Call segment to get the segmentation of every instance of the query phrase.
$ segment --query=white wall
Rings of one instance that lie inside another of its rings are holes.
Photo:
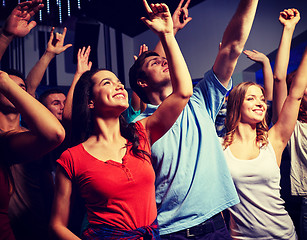
[[[189,67],[192,78],[199,78],[203,76],[204,72],[212,67],[218,50],[218,45],[222,38],[223,33],[226,27],[237,7],[239,0],[208,0],[189,9],[189,14],[193,19],[182,31],[177,34],[177,39]],[[279,41],[281,35],[282,27],[278,20],[279,12],[286,8],[296,7],[301,13],[301,19],[295,31],[294,37],[307,30],[307,0],[263,0],[259,2],[255,21],[250,36],[246,44],[246,49],[255,49],[267,54],[273,51],[278,47]],[[153,49],[157,40],[156,36],[153,40],[153,33],[149,30],[134,39],[134,51],[137,52],[140,45],[144,43],[148,44],[151,49]],[[254,63],[242,55],[239,59],[235,72],[235,77],[240,75],[243,70]]]
[[[240,0],[207,0],[199,4],[189,10],[190,15],[193,19],[183,30],[178,33],[176,37],[187,62],[192,78],[201,78],[206,70],[211,68],[214,62],[223,33],[229,21],[234,13]],[[278,20],[279,12],[286,8],[294,7],[300,10],[301,14],[301,20],[298,25],[295,32],[294,37],[307,30],[307,0],[261,0],[259,4],[254,24],[249,38],[246,44],[246,49],[255,49],[267,54],[277,49],[282,30],[282,27]],[[152,50],[159,39],[149,30],[133,38],[131,38],[123,34],[123,43],[125,78],[127,84],[129,67],[133,64],[133,55],[139,53],[139,46],[145,42]],[[39,58],[37,42],[37,31],[42,30],[46,31],[46,40],[48,40],[50,28],[41,26],[35,28],[25,39],[25,69],[27,74]],[[57,70],[58,84],[67,86],[71,83],[76,66],[72,64],[72,47],[64,54],[57,55]],[[242,55],[239,59],[234,75],[234,84],[244,80],[253,80],[250,74],[242,74],[242,71],[254,63]],[[104,41],[103,24],[101,24],[98,48],[98,61],[99,67],[105,67],[105,58]],[[115,31],[110,28],[112,62],[112,66],[114,73],[118,74],[116,56]],[[66,38],[66,43],[73,43],[74,39],[74,32],[69,29]],[[66,68],[65,61],[71,61],[70,68]]]

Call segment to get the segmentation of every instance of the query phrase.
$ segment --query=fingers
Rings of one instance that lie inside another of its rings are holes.
[[[152,13],[152,11],[146,0],[143,0],[143,4],[147,13],[150,14]]]
[[[141,17],[141,19],[149,28],[151,25],[151,21],[150,21],[146,18],[145,17]]]
[[[56,28],[52,27],[51,29],[50,36],[48,43],[52,43],[54,38],[54,29]]]
[[[189,5],[191,0],[187,0],[185,5],[184,8],[187,9]]]
[[[67,32],[67,28],[65,27],[64,27],[62,35],[63,40],[64,40]]]
[[[177,9],[181,9],[182,5],[184,1],[185,0],[181,0],[178,5],[177,8]]]
[[[30,31],[38,24],[34,21],[32,21],[27,25],[27,29]]]
[[[72,44],[68,44],[63,47],[63,51],[64,51],[70,47],[72,47]]]
[[[92,62],[90,60],[88,64],[88,69],[90,70],[92,67]]]

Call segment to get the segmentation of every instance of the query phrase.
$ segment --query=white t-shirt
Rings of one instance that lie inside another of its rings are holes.
[[[297,196],[297,195],[302,196],[307,196],[307,123],[302,123],[304,122],[297,121],[294,131],[288,143],[287,148],[290,154],[291,158],[291,172],[290,176],[291,182],[291,194]]]
[[[231,152],[229,147],[224,151],[228,166],[236,187],[240,199],[240,203],[230,208],[230,223],[231,235],[233,239],[267,239],[281,239],[292,240],[297,238],[292,220],[284,208],[284,202],[280,196],[280,170],[277,164],[274,149],[270,143],[266,146],[261,148],[259,156],[251,160],[243,160],[235,158]]]

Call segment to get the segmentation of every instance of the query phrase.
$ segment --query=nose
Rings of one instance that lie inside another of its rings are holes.
[[[163,59],[162,64],[162,66],[164,66],[168,64],[167,60],[165,59]]]
[[[262,107],[264,106],[265,102],[260,99],[258,99],[256,103],[257,106]]]
[[[124,85],[120,82],[119,82],[116,87],[116,89],[122,89],[120,90],[124,89]]]
[[[64,105],[65,107],[64,103],[62,103],[60,104],[61,110],[64,109]]]

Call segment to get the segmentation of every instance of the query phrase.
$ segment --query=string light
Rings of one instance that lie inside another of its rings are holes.
[[[81,7],[81,0],[78,0],[78,8],[80,11]]]
[[[58,0],[59,6],[58,4],[59,8],[59,23],[62,24],[62,5],[61,0]]]
[[[67,14],[70,18],[71,14],[70,1],[71,0],[67,0]]]
[[[5,7],[6,5],[6,4],[5,0],[2,1],[2,6]]]
[[[47,13],[50,14],[50,0],[47,0]]]
[[[39,21],[42,22],[43,20],[42,14],[42,10],[39,10]]]

